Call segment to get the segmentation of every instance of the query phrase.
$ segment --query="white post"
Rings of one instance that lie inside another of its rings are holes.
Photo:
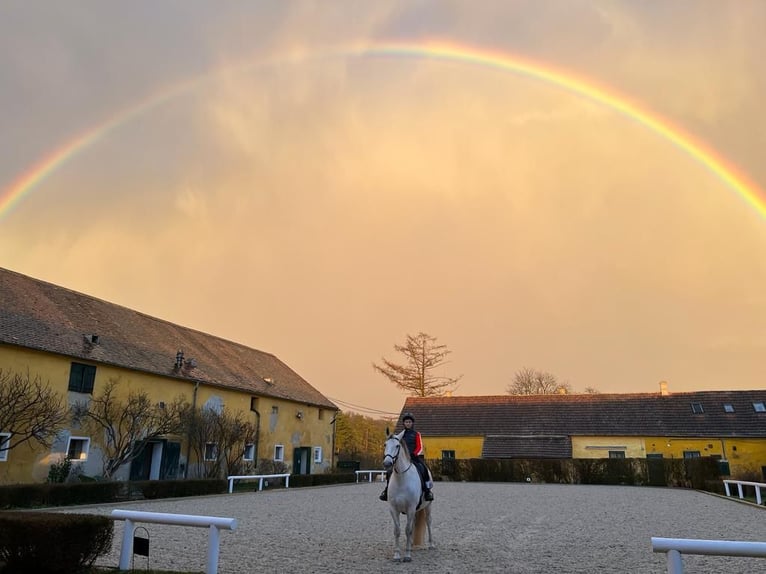
[[[683,574],[683,565],[681,553],[677,549],[667,551],[667,574]]]
[[[210,525],[209,529],[209,533],[207,557],[207,565],[206,574],[217,574],[219,551],[219,530],[215,525]]]
[[[290,476],[288,473],[285,477],[285,488],[289,488],[289,482]]]
[[[133,552],[133,538],[135,529],[135,525],[133,521],[127,518],[125,521],[122,544],[119,562],[119,570],[128,570],[130,567],[130,562]]]
[[[231,493],[233,492],[234,479],[230,477],[228,481],[229,485],[228,492]]]
[[[739,483],[737,483],[738,491],[739,498],[742,499],[744,498],[743,490],[743,486],[741,482]]]
[[[761,505],[762,501],[761,494],[761,487],[759,484],[755,484],[757,505]]]
[[[724,480],[724,483],[726,495],[727,497],[730,496],[730,489],[729,482],[726,480]]]
[[[263,488],[263,482],[264,478],[261,476],[259,479],[259,486],[258,490],[261,491]]]

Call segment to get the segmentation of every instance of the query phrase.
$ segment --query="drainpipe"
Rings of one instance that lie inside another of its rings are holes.
[[[258,461],[259,446],[260,426],[261,416],[258,410],[250,408],[255,413],[256,417],[256,425],[254,441],[254,463],[257,467]]]
[[[189,429],[187,433],[186,463],[184,473],[184,479],[188,478],[188,470],[190,465],[191,437],[191,429]],[[197,381],[194,386],[192,406],[192,411],[196,411],[197,397],[199,385],[199,381]]]

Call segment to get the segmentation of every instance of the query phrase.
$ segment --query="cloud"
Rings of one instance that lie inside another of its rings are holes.
[[[756,105],[763,94],[763,75],[754,58],[737,58],[763,41],[749,17],[733,15],[742,4],[674,12],[627,3],[503,3],[480,11],[463,3],[356,5],[350,12],[321,9],[311,2],[217,15],[207,28],[190,15],[177,46],[200,40],[185,68],[197,62],[203,80],[192,90],[123,127],[47,181],[0,229],[0,255],[3,265],[173,321],[275,353],[327,395],[397,411],[403,398],[369,367],[409,333],[427,331],[453,350],[451,368],[465,375],[462,394],[502,393],[514,371],[527,364],[556,373],[579,389],[592,386],[604,391],[654,391],[658,380],[669,379],[673,390],[761,385],[756,357],[763,332],[752,319],[766,311],[763,220],[730,189],[670,143],[617,113],[547,85],[516,75],[449,62],[316,56],[326,45],[385,37],[449,37],[537,58],[618,88],[712,142],[757,141],[766,129]],[[284,65],[230,67],[231,62],[266,60],[278,54],[310,54]],[[245,33],[251,23],[265,35],[248,43]],[[211,61],[226,71],[209,75]],[[751,158],[737,146],[736,160]]]

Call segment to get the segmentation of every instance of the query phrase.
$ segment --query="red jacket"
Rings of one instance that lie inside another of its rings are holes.
[[[424,455],[424,451],[420,432],[410,429],[405,429],[403,438],[408,446],[411,456],[415,457]]]

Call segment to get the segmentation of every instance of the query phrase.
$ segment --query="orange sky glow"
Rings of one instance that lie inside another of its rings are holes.
[[[675,391],[763,388],[766,318],[766,117],[763,113],[766,3],[538,1],[380,3],[319,6],[311,2],[266,2],[224,7],[171,2],[150,10],[139,2],[86,8],[35,5],[12,0],[0,22],[0,266],[275,354],[340,407],[375,416],[397,414],[406,397],[371,367],[409,335],[425,331],[453,351],[441,375],[462,377],[456,395],[503,394],[515,372],[526,366],[551,372],[578,391],[656,392],[662,379]],[[679,129],[705,157],[616,107],[619,101]],[[611,103],[556,83],[551,71],[613,94]],[[435,42],[461,53],[489,54],[513,68],[459,57],[436,58]],[[387,45],[410,46],[410,53],[371,54],[364,49]],[[523,73],[520,62],[535,62],[544,73]]]

